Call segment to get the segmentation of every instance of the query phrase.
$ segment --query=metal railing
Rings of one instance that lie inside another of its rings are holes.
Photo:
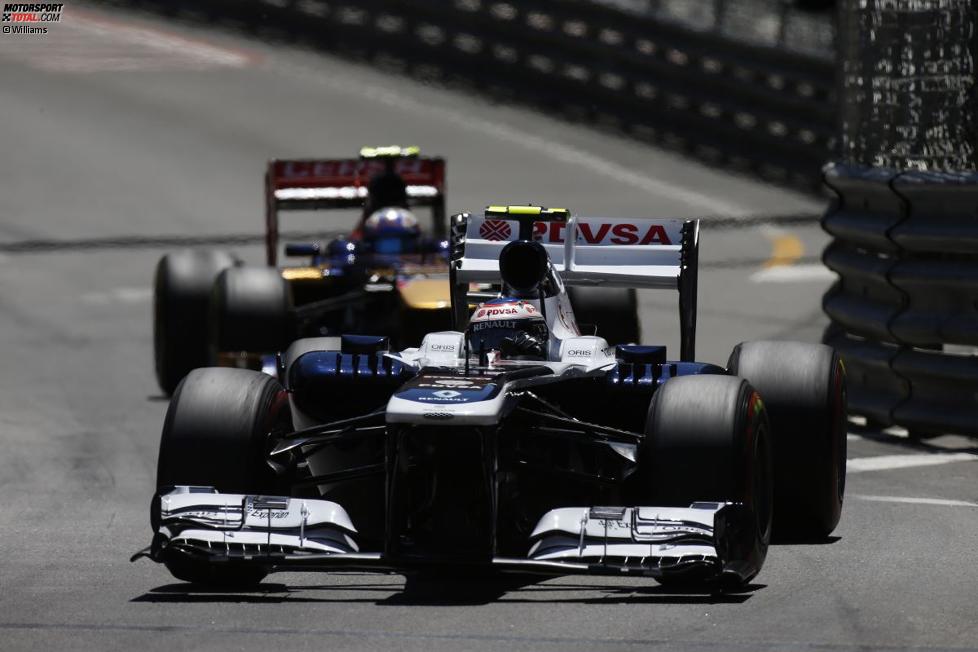
[[[565,117],[620,129],[637,138],[680,149],[714,163],[751,171],[770,179],[814,188],[822,165],[829,158],[836,131],[835,68],[832,58],[776,46],[786,40],[783,28],[771,47],[745,39],[747,31],[733,28],[736,2],[709,2],[727,18],[715,28],[702,30],[668,16],[666,0],[644,12],[629,11],[588,0],[328,0],[134,0],[130,2],[165,12],[186,12],[201,19],[236,24],[248,30],[276,29],[307,42],[344,54],[395,63],[412,75],[463,86],[504,99],[533,103]]]

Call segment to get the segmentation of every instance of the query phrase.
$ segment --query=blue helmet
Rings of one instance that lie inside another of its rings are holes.
[[[375,211],[364,222],[361,230],[363,241],[370,246],[375,253],[393,254],[417,251],[421,236],[421,231],[417,218],[409,211],[403,208],[389,207]]]

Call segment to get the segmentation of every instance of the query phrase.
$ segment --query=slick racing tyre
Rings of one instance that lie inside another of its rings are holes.
[[[294,332],[291,289],[288,283],[274,267],[242,267],[227,268],[218,276],[214,286],[211,304],[211,345],[213,353],[230,352],[275,353],[284,349],[292,341]]]
[[[264,374],[248,370],[221,368],[204,368],[191,371],[176,389],[167,412],[160,443],[157,477],[157,491],[176,485],[212,486],[225,493],[277,493],[274,475],[266,463],[269,434],[292,430],[286,392],[276,380]],[[236,568],[211,564],[183,553],[175,553],[164,561],[175,578],[190,582],[226,585],[244,585],[258,583],[267,574],[264,570],[251,567]]]
[[[180,380],[191,370],[208,364],[208,306],[215,279],[222,270],[233,266],[236,261],[229,253],[218,251],[185,250],[165,255],[157,265],[154,284],[154,346],[155,368],[159,386],[167,395],[172,394]]]
[[[568,293],[574,312],[576,320],[579,325],[589,324],[597,327],[597,335],[603,338],[611,345],[624,344],[638,342],[641,334],[636,290],[628,288],[570,287]]]
[[[746,582],[759,570],[765,559],[771,532],[772,508],[772,483],[769,426],[764,407],[757,392],[744,380],[721,375],[680,376],[667,381],[654,395],[650,405],[643,443],[640,452],[640,477],[644,485],[645,495],[636,497],[638,504],[687,507],[696,502],[738,502],[746,505],[748,517],[740,531],[732,535],[726,570],[732,570],[731,577]],[[682,583],[691,578],[666,578],[664,583]]]
[[[729,372],[746,379],[757,389],[765,403],[771,421],[775,492],[774,525],[776,538],[791,540],[824,539],[834,530],[840,518],[845,488],[847,413],[845,369],[840,358],[831,347],[819,344],[778,341],[743,342],[734,348],[728,363]]]

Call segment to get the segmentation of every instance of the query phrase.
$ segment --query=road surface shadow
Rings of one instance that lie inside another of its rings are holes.
[[[841,536],[829,536],[820,538],[804,537],[794,536],[796,537],[790,537],[774,534],[772,538],[771,544],[778,546],[789,546],[802,545],[806,546],[831,545],[841,540]]]
[[[471,581],[463,579],[408,577],[403,590],[377,603],[378,605],[411,606],[462,606],[495,603],[623,604],[659,603],[664,604],[716,604],[723,603],[738,604],[747,601],[755,591],[764,585],[749,585],[734,592],[724,592],[711,587],[665,586],[656,584],[650,579],[651,587],[630,584],[620,585],[545,583],[547,576],[521,576],[517,575]]]
[[[226,603],[279,604],[292,602],[307,603],[369,603],[381,606],[475,606],[496,603],[628,604],[741,604],[750,599],[752,593],[765,585],[750,584],[735,591],[723,591],[709,587],[673,587],[654,584],[644,586],[632,584],[605,585],[589,584],[544,583],[550,576],[506,575],[493,577],[455,578],[416,576],[406,576],[404,584],[342,582],[327,584],[296,586],[267,582],[250,589],[215,588],[187,583],[177,583],[162,585],[133,598],[130,602],[167,603]]]

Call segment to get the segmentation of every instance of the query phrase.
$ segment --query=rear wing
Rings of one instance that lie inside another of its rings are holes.
[[[566,285],[578,285],[678,290],[681,339],[681,360],[695,359],[695,344],[699,221],[695,220],[634,218],[577,217],[558,213],[538,215],[525,219],[464,214],[452,217],[452,254],[451,265],[453,314],[459,325],[466,321],[468,308],[467,292],[470,283],[500,283],[499,256],[505,244],[519,239],[522,222],[525,236],[532,219],[531,237],[544,245],[554,269]]]
[[[266,255],[268,264],[275,267],[277,260],[280,210],[306,210],[354,208],[363,206],[367,195],[367,186],[370,178],[384,169],[384,161],[377,159],[348,158],[344,159],[274,159],[269,161],[265,177],[266,223]],[[406,182],[409,206],[430,206],[436,230],[443,229],[445,222],[444,196],[445,184],[445,162],[442,158],[413,156],[399,159],[395,164],[395,169]]]

